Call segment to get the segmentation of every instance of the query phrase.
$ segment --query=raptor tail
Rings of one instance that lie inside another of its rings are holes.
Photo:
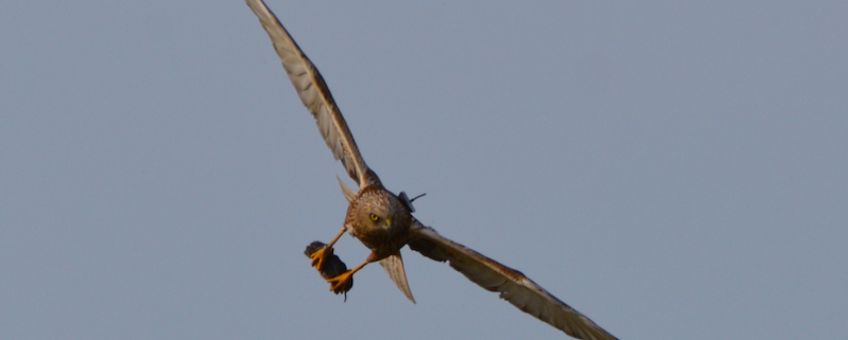
[[[408,284],[407,278],[406,277],[402,259],[399,251],[396,255],[392,255],[384,259],[379,261],[381,265],[395,284],[405,295],[409,299],[415,304],[415,301]]]

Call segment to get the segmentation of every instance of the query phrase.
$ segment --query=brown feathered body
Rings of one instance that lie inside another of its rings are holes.
[[[410,210],[398,197],[384,188],[378,181],[366,187],[359,191],[349,205],[345,221],[345,225],[350,234],[358,239],[374,253],[372,261],[381,260],[391,255],[397,255],[402,247],[409,242],[412,217]]]

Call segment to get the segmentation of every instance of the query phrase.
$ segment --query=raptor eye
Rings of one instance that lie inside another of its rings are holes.
[[[369,213],[369,218],[373,221],[377,221],[379,218],[376,214],[372,213],[370,215]]]

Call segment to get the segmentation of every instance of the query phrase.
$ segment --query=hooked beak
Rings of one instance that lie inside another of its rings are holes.
[[[391,226],[392,222],[392,218],[386,218],[385,220],[386,228],[392,227]]]

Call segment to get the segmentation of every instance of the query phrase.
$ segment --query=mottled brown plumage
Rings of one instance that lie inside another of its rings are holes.
[[[499,292],[501,297],[520,309],[578,339],[591,340],[617,340],[614,336],[604,330],[585,316],[558,299],[518,271],[505,266],[475,251],[441,236],[435,230],[420,223],[411,214],[414,210],[409,199],[402,192],[399,197],[385,189],[377,176],[366,164],[360,154],[352,135],[323,78],[262,0],[245,0],[268,34],[283,65],[302,102],[312,114],[325,141],[336,159],[341,161],[347,173],[359,186],[358,191],[354,191],[339,180],[342,191],[349,203],[347,215],[341,231],[329,244],[311,253],[312,262],[323,275],[335,262],[331,247],[347,231],[373,251],[361,265],[328,279],[333,291],[348,289],[352,282],[352,275],[368,263],[379,261],[397,287],[414,303],[404,270],[400,250],[405,245],[433,260],[446,262],[473,282],[488,290]]]
[[[405,205],[392,193],[383,188],[379,183],[367,187],[359,191],[354,200],[350,202],[345,221],[345,225],[353,236],[360,240],[363,244],[374,252],[377,260],[381,260],[386,257],[397,254],[402,247],[408,242],[411,222],[411,214]]]

